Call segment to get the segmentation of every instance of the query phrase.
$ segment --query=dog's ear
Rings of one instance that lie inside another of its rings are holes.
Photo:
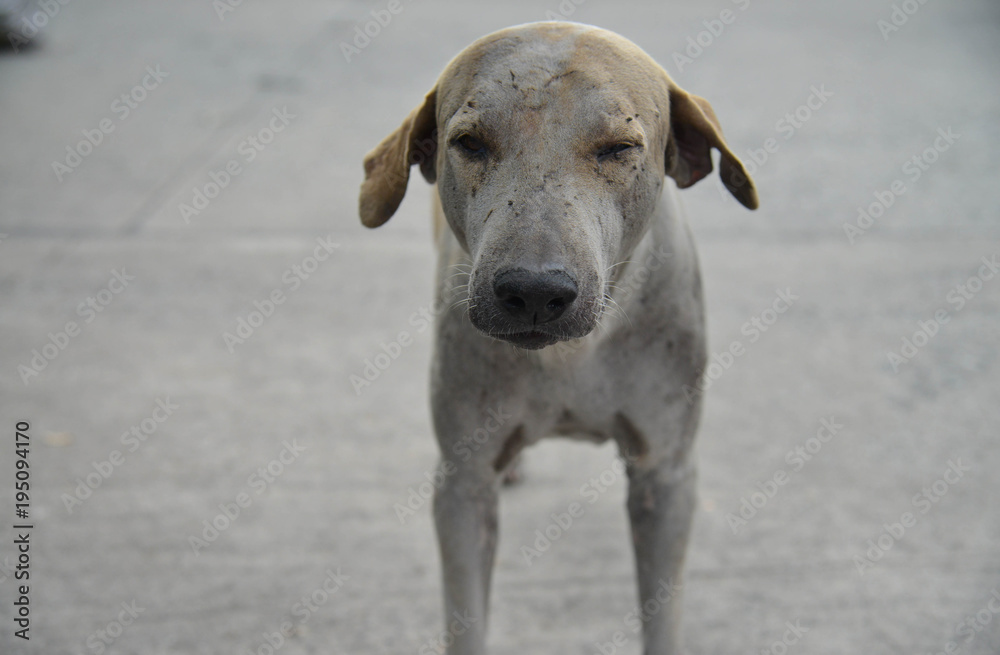
[[[724,185],[741,204],[752,210],[758,208],[758,199],[754,184],[742,163],[729,149],[723,137],[720,125],[710,104],[703,98],[688,93],[670,81],[669,88],[671,126],[666,155],[666,173],[674,178],[680,188],[688,188],[711,173],[713,169],[711,151],[713,147],[721,151],[720,176]]]
[[[411,166],[418,163],[425,179],[432,184],[436,179],[435,160],[437,149],[436,136],[436,88],[427,94],[423,103],[410,113],[399,128],[382,140],[364,159],[365,179],[361,186],[359,202],[359,212],[362,222],[366,227],[373,228],[382,225],[395,213],[405,194]]]

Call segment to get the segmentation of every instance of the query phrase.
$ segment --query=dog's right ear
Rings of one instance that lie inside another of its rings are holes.
[[[382,225],[394,214],[404,197],[409,177],[410,167],[419,163],[422,174],[430,184],[436,180],[435,160],[437,149],[436,134],[436,88],[428,93],[422,105],[413,110],[398,129],[389,135],[364,158],[365,179],[361,186],[359,202],[359,212],[363,225],[372,228]]]

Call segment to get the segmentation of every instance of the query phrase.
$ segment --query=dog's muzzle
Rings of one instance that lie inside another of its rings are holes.
[[[494,337],[528,349],[538,349],[555,343],[568,337],[564,318],[571,314],[579,294],[577,281],[564,269],[549,269],[541,271],[533,271],[522,268],[513,268],[500,271],[493,277],[491,321],[479,328]]]

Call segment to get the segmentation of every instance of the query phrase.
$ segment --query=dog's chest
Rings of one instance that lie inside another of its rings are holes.
[[[609,438],[615,415],[621,402],[616,396],[611,372],[602,370],[599,346],[587,339],[561,343],[531,354],[534,364],[528,396],[529,415],[525,417],[528,430],[535,439],[550,435],[571,437],[600,442]]]

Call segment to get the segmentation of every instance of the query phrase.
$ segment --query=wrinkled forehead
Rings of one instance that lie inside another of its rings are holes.
[[[503,31],[474,43],[453,60],[440,79],[438,91],[438,120],[440,125],[461,121],[474,120],[486,125],[512,122],[532,124],[532,114],[544,113],[549,120],[599,123],[625,117],[638,118],[641,123],[649,125],[660,121],[660,111],[668,107],[665,81],[656,64],[636,46],[612,33],[576,25],[542,24],[530,28]]]

